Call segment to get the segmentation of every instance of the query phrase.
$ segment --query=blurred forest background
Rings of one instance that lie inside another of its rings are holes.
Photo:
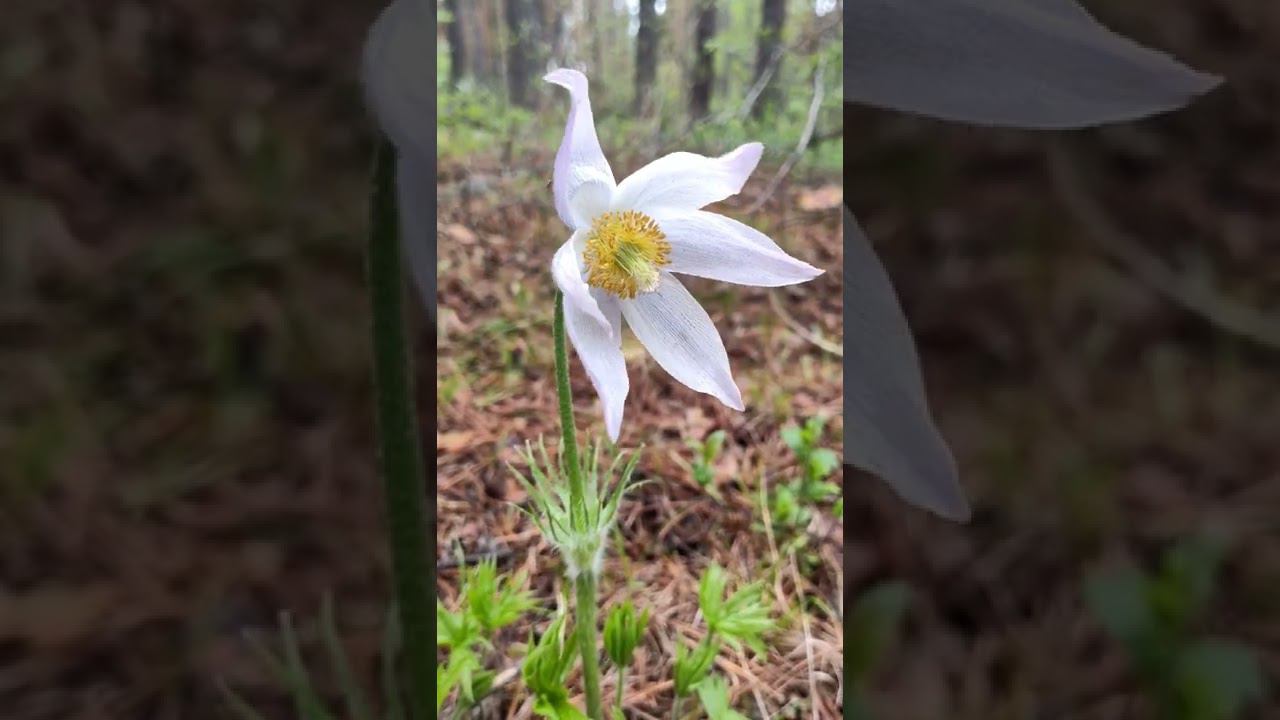
[[[634,112],[639,5],[595,4],[617,35],[601,44],[606,77],[578,50],[563,59],[589,72],[604,147],[620,176],[673,148],[714,151],[762,138],[770,151],[755,180],[723,211],[759,226],[828,275],[782,297],[709,283],[695,288],[723,332],[750,411],[731,414],[675,386],[634,347],[628,358],[634,384],[624,445],[647,443],[644,471],[656,480],[623,515],[628,567],[656,606],[675,609],[657,627],[695,633],[689,576],[709,557],[780,582],[783,625],[767,676],[734,659],[734,708],[749,716],[801,717],[832,696],[831,666],[845,665],[845,693],[885,720],[1276,718],[1280,658],[1280,412],[1274,318],[1280,279],[1280,6],[1254,0],[1133,0],[1084,3],[1115,28],[1225,77],[1227,85],[1180,114],[1096,131],[1058,135],[978,130],[859,108],[844,115],[849,200],[887,264],[918,338],[932,405],[976,509],[970,525],[949,525],[905,506],[876,480],[851,474],[843,503],[788,501],[839,444],[840,364],[821,344],[840,339],[838,181],[838,52],[823,66],[823,97],[808,149],[759,210],[749,212],[803,137],[825,41],[782,58],[774,116],[740,117],[756,69],[763,2],[718,3],[709,123],[690,121],[692,46],[675,44],[677,2],[662,7],[652,108]],[[0,717],[17,720],[233,718],[219,684],[234,688],[270,719],[296,717],[291,698],[246,638],[279,647],[278,612],[287,610],[319,689],[336,701],[341,681],[327,670],[325,639],[339,636],[364,687],[378,688],[388,583],[379,486],[374,475],[363,254],[371,135],[356,75],[364,36],[380,2],[193,0],[9,0],[0,29]],[[519,496],[496,466],[515,440],[550,431],[545,260],[563,236],[546,188],[568,101],[529,72],[529,108],[510,102],[502,63],[485,78],[449,78],[448,22],[440,24],[441,326],[435,339],[419,321],[419,357],[439,343],[442,369],[419,367],[419,407],[438,402],[440,595],[453,602],[449,542],[499,556],[504,570],[550,560],[503,503]],[[783,43],[799,41],[831,18],[817,4],[787,3]],[[575,371],[580,423],[599,428],[588,384]],[[631,708],[649,715],[668,691],[656,683]],[[825,414],[833,416],[819,432],[783,432]],[[541,599],[553,595],[551,572],[533,581]],[[324,595],[334,597],[333,624],[322,623]],[[777,563],[764,527],[776,528]]]
[[[549,259],[569,233],[554,213],[549,180],[569,108],[568,93],[541,80],[549,69],[572,66],[586,73],[600,142],[618,180],[659,156],[679,150],[721,155],[748,141],[764,142],[764,160],[741,194],[713,208],[763,230],[792,254],[828,271],[813,283],[770,291],[681,277],[717,323],[749,410],[739,414],[671,380],[627,332],[623,347],[632,379],[620,447],[643,448],[636,474],[651,481],[626,502],[602,587],[610,604],[629,599],[654,612],[624,703],[631,718],[670,717],[673,643],[701,639],[696,582],[711,561],[723,565],[737,584],[766,578],[780,627],[767,654],[727,654],[730,703],[753,716],[839,717],[842,662],[840,489],[841,325],[842,12],[839,3],[808,0],[641,0],[511,0],[473,2],[441,2],[437,74],[439,170],[439,310],[437,382],[438,544],[443,556],[496,554],[509,572],[526,571],[543,608],[553,609],[563,591],[559,560],[515,506],[526,498],[507,465],[523,468],[522,443],[557,436],[550,336],[552,298]],[[604,435],[596,396],[575,357],[571,363],[579,426],[598,439]],[[530,625],[519,623],[495,642],[487,667],[499,671],[517,663]],[[531,717],[531,700],[511,683],[495,691],[483,708],[502,717]],[[439,591],[450,609],[459,593],[460,571],[447,560],[439,573]]]
[[[840,109],[842,79],[841,10],[836,0],[544,0],[446,0],[438,5],[437,83],[440,155],[447,161],[499,150],[507,160],[550,145],[553,153],[562,132],[566,100],[540,79],[550,68],[574,67],[588,74],[597,123],[607,155],[620,155],[619,162],[671,152],[675,143],[687,150],[734,146],[747,141],[762,141],[777,163],[796,147],[809,125],[804,166],[839,173],[843,151]]]

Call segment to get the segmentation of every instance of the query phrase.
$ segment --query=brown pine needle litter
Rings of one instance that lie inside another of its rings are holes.
[[[723,650],[713,670],[726,676],[735,708],[754,717],[798,711],[805,718],[837,718],[842,662],[838,621],[805,602],[806,595],[820,597],[832,608],[839,603],[842,530],[815,535],[805,550],[817,560],[803,576],[778,555],[758,500],[760,486],[794,479],[797,461],[779,437],[780,427],[820,414],[833,418],[823,444],[839,448],[842,370],[838,359],[790,330],[771,306],[768,290],[720,287],[688,278],[689,289],[703,301],[721,333],[749,410],[737,413],[676,383],[644,354],[627,353],[632,379],[620,448],[644,446],[636,476],[649,481],[625,499],[600,585],[605,608],[628,599],[652,612],[648,632],[627,677],[624,707],[630,718],[667,718],[671,710],[673,642],[697,643],[706,631],[697,606],[697,585],[704,567],[716,561],[732,575],[731,588],[766,577],[778,626],[765,657]],[[496,205],[492,198],[474,197],[463,205],[441,201],[439,222],[440,314],[445,330],[440,339],[437,388],[449,388],[452,396],[440,402],[437,442],[439,524],[437,538],[442,562],[458,544],[467,552],[501,550],[503,569],[531,571],[531,587],[546,608],[565,593],[560,561],[513,505],[525,498],[505,464],[523,469],[516,452],[526,440],[557,439],[549,333],[552,287],[547,264],[564,231],[541,197],[512,173],[490,185],[495,195],[525,200]],[[788,215],[789,199],[781,192],[752,222],[787,224],[783,243],[830,271],[815,282],[782,292],[790,314],[830,338],[840,338],[842,236],[839,211]],[[692,480],[689,440],[700,441],[717,429],[729,436],[713,470],[718,500]],[[602,436],[603,428],[594,393],[575,356],[570,367],[580,434]],[[511,718],[532,718],[532,701],[509,683],[494,706]],[[439,578],[441,597],[453,597],[457,570],[445,569]],[[522,624],[503,636],[508,643],[523,643],[530,627]],[[606,663],[603,685],[611,698],[616,674]],[[508,644],[507,662],[518,662],[519,652]],[[687,697],[683,710],[693,714],[699,703]],[[475,242],[457,242],[461,226]]]

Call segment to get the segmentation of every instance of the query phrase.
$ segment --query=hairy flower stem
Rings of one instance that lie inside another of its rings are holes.
[[[566,341],[563,295],[557,290],[553,328],[557,386],[562,437],[561,451],[569,482],[571,517],[580,530],[586,523],[587,512],[585,505],[582,470],[579,460],[573,414]],[[603,720],[596,633],[596,581],[593,567],[580,568],[574,581],[575,595],[576,634],[583,667],[583,681],[588,716],[593,720]]]
[[[430,633],[433,622],[430,615],[428,579],[430,575],[426,549],[425,492],[419,430],[416,417],[405,319],[403,315],[404,285],[395,187],[396,167],[395,149],[384,139],[376,151],[367,270],[372,315],[372,346],[380,472],[383,477],[394,586],[410,680],[407,684],[413,718],[427,718],[433,707],[429,698],[435,651]]]
[[[671,715],[671,720],[678,720],[681,707],[683,703],[683,696],[676,695],[673,700]]]
[[[571,513],[572,517],[585,519],[585,505],[582,475],[575,430],[565,332],[564,301],[563,294],[557,291],[555,298],[555,314],[553,328],[553,335],[555,350],[556,375],[560,420],[562,435],[561,453],[569,476]]]
[[[597,643],[596,622],[596,578],[589,572],[583,572],[575,579],[577,633],[583,668],[583,680],[588,716],[595,720],[604,720],[602,709]]]

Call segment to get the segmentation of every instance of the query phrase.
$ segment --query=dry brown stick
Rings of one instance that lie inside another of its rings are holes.
[[[747,666],[747,660],[743,651],[739,648],[736,653],[744,673],[750,681],[749,688],[760,714],[761,719],[766,719],[770,717],[769,713],[760,689],[763,684],[755,674],[751,672]],[[775,697],[781,693],[774,692]]]
[[[756,201],[746,210],[746,214],[752,214],[758,211],[773,194],[782,181],[786,177],[801,158],[812,138],[824,94],[822,85],[825,67],[825,59],[820,59],[814,74],[814,90],[805,126],[795,148],[771,179]]]
[[[770,290],[768,294],[770,306],[788,328],[799,337],[827,352],[838,357],[843,357],[843,347],[836,344],[807,329],[785,310],[778,299],[778,290]]]
[[[811,706],[814,720],[819,720],[817,685],[814,668],[814,663],[812,647],[812,637],[807,610],[804,606],[804,591],[802,581],[797,568],[794,551],[789,553],[789,565],[797,592],[800,596],[800,612],[804,635],[806,664],[808,673],[810,696],[813,700]]]
[[[1273,349],[1280,349],[1280,321],[1254,308],[1227,298],[1209,288],[1189,279],[1143,248],[1141,244],[1115,225],[1097,200],[1087,190],[1074,161],[1055,143],[1050,146],[1047,154],[1052,177],[1059,194],[1069,211],[1085,227],[1097,246],[1114,261],[1124,266],[1141,282],[1165,297],[1222,329]]]

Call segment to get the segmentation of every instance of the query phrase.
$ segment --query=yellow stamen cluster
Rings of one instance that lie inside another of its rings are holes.
[[[588,284],[627,299],[633,298],[639,293],[655,290],[660,280],[659,270],[670,263],[670,245],[654,220],[645,214],[631,210],[602,213],[593,223],[586,238],[584,254]]]

